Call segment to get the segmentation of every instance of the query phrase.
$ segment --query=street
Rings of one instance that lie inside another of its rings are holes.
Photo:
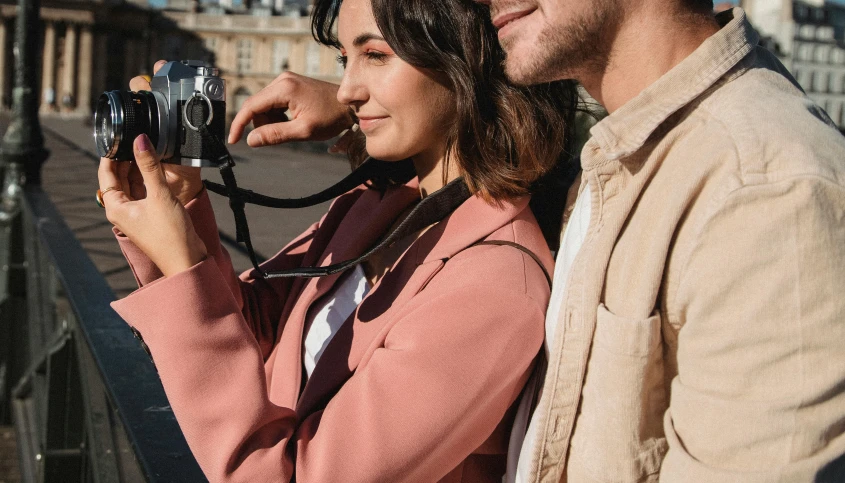
[[[125,296],[136,288],[134,279],[129,271],[102,211],[94,200],[97,187],[97,159],[91,126],[82,121],[50,117],[41,119],[46,147],[52,152],[42,169],[43,186],[100,270],[104,274],[118,297]],[[239,186],[264,194],[277,197],[301,197],[323,189],[349,173],[350,169],[345,157],[337,155],[323,154],[277,146],[254,149],[241,142],[229,148],[237,164],[235,171]],[[294,210],[279,210],[254,206],[246,207],[254,247],[261,256],[268,258],[323,215],[329,203],[310,208]],[[245,251],[235,243],[234,221],[226,198],[210,193],[223,243],[231,255],[235,269],[239,272],[248,269],[251,265]],[[216,168],[204,169],[204,177],[212,181],[222,182]],[[0,115],[0,129],[5,132],[9,118],[8,114]]]

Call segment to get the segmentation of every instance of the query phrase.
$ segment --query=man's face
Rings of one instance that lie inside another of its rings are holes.
[[[505,67],[509,79],[516,84],[527,85],[542,83],[567,78],[577,78],[587,72],[602,68],[606,65],[611,42],[620,18],[620,6],[618,0],[475,0],[490,7],[492,20],[498,31],[499,40],[507,55]]]

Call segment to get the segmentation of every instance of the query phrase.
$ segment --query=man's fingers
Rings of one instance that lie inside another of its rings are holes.
[[[159,193],[163,190],[169,192],[165,176],[155,151],[147,135],[141,133],[134,141],[133,147],[137,166],[143,178],[147,194]]]
[[[288,99],[272,89],[266,88],[247,99],[235,117],[231,125],[228,143],[233,144],[239,141],[247,125],[252,121],[256,114],[265,113],[274,109],[279,109],[283,111],[288,108]]]
[[[261,126],[251,131],[247,138],[247,144],[251,147],[259,147],[279,144],[292,141],[303,141],[309,139],[311,134],[310,129],[307,129],[301,121],[294,120],[294,121],[275,123]]]

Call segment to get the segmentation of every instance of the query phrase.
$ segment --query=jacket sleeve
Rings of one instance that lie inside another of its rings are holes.
[[[661,470],[661,482],[712,482],[839,481],[845,473],[845,301],[845,193],[840,185],[822,178],[810,176],[739,188],[718,208],[706,224],[689,259],[679,290],[681,328],[678,340],[678,375],[672,383],[670,406],[664,420],[669,449]]]
[[[208,259],[185,272],[151,284],[113,305],[123,318],[140,329],[148,343],[172,408],[197,461],[211,482],[289,482],[294,475],[297,482],[438,481],[487,439],[518,395],[543,340],[543,306],[525,294],[492,282],[488,274],[469,275],[460,289],[427,292],[431,286],[402,308],[382,347],[373,350],[366,365],[355,373],[323,409],[298,422],[292,408],[282,407],[269,400],[261,354],[217,266]]]
[[[255,337],[261,346],[263,354],[269,354],[273,344],[284,304],[291,286],[291,279],[280,279],[266,280],[254,278],[254,270],[248,270],[239,277],[234,270],[229,253],[221,244],[218,229],[207,191],[203,190],[198,197],[188,203],[186,207],[195,229],[206,246],[208,257],[217,267]],[[127,237],[115,230],[115,234],[120,247],[132,270],[140,288],[161,279],[163,275],[150,259]],[[266,270],[281,270],[299,267],[313,237],[320,223],[315,223],[272,258],[261,266]]]

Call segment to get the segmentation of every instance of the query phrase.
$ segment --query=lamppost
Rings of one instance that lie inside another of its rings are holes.
[[[50,153],[44,148],[44,141],[38,117],[38,96],[36,91],[40,37],[40,0],[18,0],[18,7],[14,45],[14,64],[15,80],[12,97],[12,119],[0,145],[0,157],[4,170],[2,193],[0,193],[0,223],[7,223],[19,211],[19,203],[22,186],[26,184],[41,184],[40,168]]]
[[[9,380],[16,380],[17,370],[12,352],[13,333],[17,330],[16,325],[26,323],[19,318],[20,313],[11,307],[24,306],[26,281],[23,248],[23,231],[20,213],[20,201],[24,185],[40,184],[40,167],[48,156],[37,114],[38,98],[36,93],[40,34],[40,0],[18,0],[18,7],[14,45],[14,66],[13,109],[12,118],[0,145],[0,165],[3,181],[0,193],[0,423],[9,423]]]

